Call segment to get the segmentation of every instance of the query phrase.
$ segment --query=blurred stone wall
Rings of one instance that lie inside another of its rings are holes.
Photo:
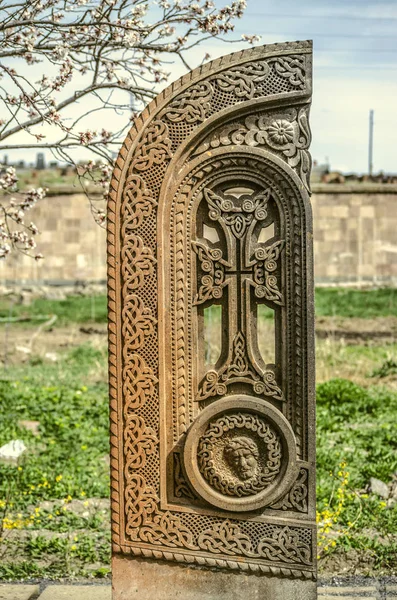
[[[72,283],[77,281],[81,282],[104,281],[106,277],[106,230],[95,223],[87,197],[82,193],[49,195],[35,206],[27,215],[26,222],[33,221],[41,233],[37,237],[37,246],[36,250],[44,255],[45,259],[37,261],[27,256],[15,253],[5,260],[0,262],[0,277],[3,283],[20,282],[26,284],[49,282],[56,284]],[[101,202],[99,197],[97,203]]]
[[[317,284],[348,283],[382,285],[397,285],[397,185],[368,185],[314,184],[312,200],[314,223],[315,276]],[[106,276],[106,234],[104,229],[95,224],[87,199],[83,194],[62,192],[56,195],[50,195],[36,206],[29,217],[39,228],[42,233],[37,237],[38,249],[46,258],[38,262],[28,257],[16,254],[5,261],[0,262],[0,276],[3,285],[23,284],[32,285],[47,283],[58,285],[69,285],[105,282]]]
[[[317,284],[325,283],[355,283],[379,285],[397,285],[397,185],[355,185],[357,186],[324,184],[313,186],[312,207],[313,205],[315,278]]]

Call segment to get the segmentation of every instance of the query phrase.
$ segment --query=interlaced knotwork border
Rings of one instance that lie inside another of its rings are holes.
[[[117,159],[109,194],[108,209],[108,304],[109,326],[109,366],[112,526],[114,551],[155,558],[289,576],[309,578],[314,577],[313,526],[284,526],[274,523],[267,534],[258,522],[257,540],[251,561],[240,555],[249,534],[244,523],[231,520],[230,525],[234,540],[229,548],[227,528],[222,521],[208,530],[221,537],[214,545],[208,539],[192,534],[184,516],[160,509],[158,476],[153,475],[158,466],[159,431],[152,424],[154,411],[158,410],[158,372],[151,360],[157,341],[157,315],[147,302],[147,294],[157,294],[154,276],[156,268],[156,241],[145,228],[155,223],[156,206],[160,188],[173,153],[180,143],[176,124],[185,123],[190,129],[183,129],[184,138],[202,123],[201,112],[190,100],[205,100],[203,107],[206,119],[234,105],[273,95],[306,99],[310,94],[310,42],[300,42],[257,48],[223,57],[189,73],[161,93],[140,115],[128,135]],[[189,407],[182,402],[178,407],[177,421],[180,435],[186,430]],[[202,83],[190,97],[188,90],[207,78],[208,84]],[[297,272],[301,269],[299,250],[295,260]],[[298,330],[304,326],[301,315],[295,324]],[[177,109],[167,114],[167,105]],[[300,214],[296,215],[296,228],[300,222]],[[178,93],[184,101],[178,104]]]

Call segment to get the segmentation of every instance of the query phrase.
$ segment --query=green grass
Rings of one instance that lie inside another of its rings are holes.
[[[47,499],[46,488],[35,489],[32,495],[29,490],[33,484],[36,488],[45,478],[52,486],[51,499],[62,498],[68,495],[77,496],[83,490],[88,496],[105,497],[108,493],[108,476],[105,458],[109,453],[108,430],[108,403],[106,383],[98,381],[88,387],[84,384],[89,372],[96,367],[98,361],[105,361],[104,353],[88,345],[79,347],[68,353],[60,364],[53,365],[49,364],[15,368],[0,380],[1,405],[5,416],[0,423],[0,446],[12,439],[22,439],[30,449],[26,456],[23,470],[19,472],[13,467],[0,465],[0,490],[4,495],[10,482],[18,486],[20,494],[16,501],[16,507],[21,508],[38,499]],[[22,420],[40,421],[39,436],[34,435],[18,424]],[[55,485],[55,478],[62,474],[62,483]]]
[[[17,318],[57,315],[57,320],[54,326],[66,326],[72,323],[107,323],[107,306],[106,295],[90,296],[70,296],[63,300],[34,299],[28,307],[18,304],[7,298],[0,299],[0,318],[3,322],[10,317]],[[372,318],[376,316],[397,316],[397,290],[390,288],[371,290],[357,290],[330,288],[316,288],[316,313],[317,317],[328,316]],[[264,305],[259,305],[259,312],[260,318],[273,318],[273,311]],[[33,322],[25,321],[17,325],[28,326]]]
[[[12,523],[25,522],[21,529],[7,531],[1,547],[3,555],[0,568],[0,579],[15,579],[33,577],[55,578],[80,576],[103,577],[109,572],[109,547],[108,516],[92,515],[85,517],[65,510],[70,499],[82,499],[90,497],[109,497],[108,464],[108,401],[106,383],[95,379],[95,373],[104,367],[107,352],[85,345],[65,353],[56,364],[37,361],[21,367],[10,367],[0,381],[0,393],[3,418],[0,423],[0,446],[12,439],[22,439],[28,447],[18,470],[16,466],[0,465],[0,498],[7,503],[6,516]],[[350,480],[344,507],[336,527],[342,528],[357,520],[349,535],[340,537],[331,552],[355,551],[384,557],[375,561],[374,568],[393,574],[397,572],[396,555],[397,505],[386,510],[380,498],[365,493],[365,487],[372,476],[389,482],[397,467],[397,393],[383,387],[364,388],[344,379],[335,379],[317,386],[317,490],[319,511],[325,508],[332,496],[340,461],[346,461]],[[39,421],[39,435],[35,435],[19,424],[21,420]],[[43,510],[32,520],[32,516],[45,500],[53,502],[53,506]],[[385,537],[389,540],[387,544],[378,540]],[[372,529],[377,535],[367,535]],[[368,347],[361,350],[368,354]]]
[[[392,315],[397,316],[397,290],[394,288],[389,288],[370,290],[357,290],[342,288],[317,288],[315,296],[316,308],[316,316],[336,316],[348,318],[356,317],[363,318],[367,318],[382,317]]]
[[[85,516],[66,509],[72,499],[105,498],[109,495],[108,455],[109,450],[107,386],[103,375],[107,359],[105,347],[99,349],[87,344],[59,354],[57,362],[46,361],[45,356],[32,356],[28,363],[10,367],[0,375],[0,446],[14,439],[22,439],[28,448],[19,467],[0,464],[0,518],[5,517],[14,529],[6,529],[0,547],[0,579],[46,578],[103,577],[109,572],[110,549],[109,516],[94,512]],[[349,485],[341,514],[335,526],[337,530],[349,529],[348,534],[340,536],[328,554],[354,551],[360,555],[370,555],[374,572],[397,574],[397,504],[386,509],[382,499],[367,493],[365,489],[370,477],[376,477],[388,483],[397,469],[397,394],[393,384],[395,373],[395,348],[392,344],[378,345],[351,345],[322,340],[317,349],[318,361],[328,381],[317,386],[317,485],[318,507],[320,511],[335,503],[339,466],[343,460],[349,473]],[[13,305],[12,316],[57,314],[57,325],[67,326],[73,323],[106,322],[106,296],[88,297],[76,296],[61,300],[36,300],[28,307]],[[318,289],[317,294],[319,312],[342,316],[360,311],[359,316],[369,316],[376,307],[377,314],[395,314],[394,290],[379,290],[372,292]],[[21,424],[22,420],[39,422],[39,435],[35,435]],[[335,372],[347,374],[362,386],[342,378],[329,380]],[[0,307],[0,316],[9,316],[9,307],[5,301]],[[386,386],[369,387],[384,381]],[[44,509],[43,501],[53,503]],[[260,316],[267,318],[266,308]]]
[[[107,498],[109,494],[109,437],[107,384],[102,381],[94,381],[98,365],[106,362],[106,353],[88,346],[81,346],[66,354],[58,364],[37,363],[7,370],[0,380],[0,395],[3,418],[0,423],[0,446],[14,439],[23,440],[28,449],[22,456],[19,466],[0,464],[0,517],[6,519],[3,539],[0,545],[0,579],[18,579],[28,577],[44,577],[55,578],[81,576],[103,577],[109,570],[110,550],[109,515],[100,513],[76,514],[67,510],[68,505],[74,498],[84,502],[89,498]],[[20,421],[39,421],[38,435],[25,428]],[[45,501],[51,501],[51,507],[43,508]]]
[[[350,485],[357,489],[362,489],[372,476],[388,482],[397,468],[397,394],[386,388],[378,387],[366,389],[345,379],[335,379],[317,386],[317,437],[318,487],[320,503],[329,496],[332,484],[328,475],[331,466],[343,460],[347,462],[351,478]]]
[[[34,187],[46,187],[51,188],[55,186],[71,186],[75,185],[79,186],[77,175],[75,174],[62,175],[60,169],[45,169],[41,170],[29,169],[17,169],[18,183],[18,188],[21,190],[25,190]]]
[[[69,296],[63,300],[34,299],[30,305],[24,306],[16,303],[12,304],[9,299],[4,299],[0,301],[0,319],[4,321],[10,318],[43,317],[43,321],[50,318],[51,315],[57,315],[57,320],[53,326],[66,326],[72,323],[107,323],[107,301],[105,295],[91,296],[78,296]],[[23,321],[20,323],[13,323],[13,326],[31,326],[33,321]]]
[[[363,388],[345,379],[335,379],[317,386],[317,507],[320,512],[330,507],[332,511],[343,496],[343,507],[337,521],[331,527],[337,534],[334,547],[329,548],[328,559],[333,553],[354,551],[371,561],[371,571],[394,576],[397,572],[397,503],[388,506],[383,498],[367,492],[367,486],[372,476],[388,484],[392,481],[393,475],[397,470],[397,393],[384,387]],[[348,487],[340,494],[340,465],[345,463],[349,478]]]

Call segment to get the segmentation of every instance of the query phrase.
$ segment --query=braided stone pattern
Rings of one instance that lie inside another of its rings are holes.
[[[173,550],[126,543],[126,515],[124,511],[124,499],[125,485],[123,468],[124,462],[122,443],[123,437],[123,394],[122,390],[123,378],[123,342],[120,323],[121,308],[126,300],[126,295],[123,291],[120,276],[121,239],[119,234],[121,226],[120,206],[127,171],[131,166],[131,153],[138,138],[142,141],[145,130],[153,119],[178,92],[187,89],[192,83],[217,70],[225,70],[232,66],[270,56],[303,52],[304,54],[310,52],[310,44],[306,42],[274,45],[263,48],[255,48],[223,57],[196,69],[167,88],[152,102],[135,121],[120,151],[113,174],[110,188],[108,204],[108,274],[109,360],[110,430],[112,479],[111,486],[113,547],[115,552],[131,553],[160,559],[180,561],[280,575],[309,578],[313,577],[312,570],[250,563],[196,555],[183,552],[183,548]],[[145,168],[153,163],[150,153],[144,156],[141,148],[140,163],[136,165],[143,179],[150,174],[145,172]],[[174,538],[169,544],[191,548],[191,542],[186,537],[185,528],[181,526],[181,538],[174,543]],[[162,146],[162,151],[165,158],[170,157],[172,146],[166,138]],[[178,518],[165,515],[165,520],[174,525]],[[151,498],[154,502],[158,491],[150,489]],[[158,509],[154,509],[154,514],[162,518]],[[150,181],[148,176],[145,182],[149,187]],[[128,361],[128,356],[124,355],[124,361]],[[153,383],[157,377],[153,373]],[[162,540],[158,539],[160,545]]]

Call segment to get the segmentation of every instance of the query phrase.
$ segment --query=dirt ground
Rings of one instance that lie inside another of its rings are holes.
[[[67,327],[45,328],[41,326],[21,326],[10,324],[8,328],[4,325],[0,331],[1,362],[6,365],[17,365],[25,363],[33,357],[39,357],[45,360],[55,361],[66,351],[90,342],[95,348],[106,348],[107,342],[107,330],[105,326],[95,325],[96,326],[73,324]]]
[[[317,318],[316,327],[317,349],[316,353],[317,373],[318,382],[335,377],[353,378],[358,383],[368,382],[368,373],[374,366],[374,358],[378,354],[385,353],[390,346],[390,354],[397,340],[397,317],[391,316],[371,319],[328,317]],[[22,365],[34,358],[39,358],[45,361],[57,361],[65,351],[87,343],[105,352],[107,344],[107,327],[100,324],[73,324],[67,327],[49,327],[45,324],[30,326],[11,323],[0,328],[0,360],[4,367]],[[261,325],[261,335],[270,339],[273,333],[271,322],[264,321]],[[105,368],[102,376],[106,378]],[[371,347],[374,351],[371,355]]]

